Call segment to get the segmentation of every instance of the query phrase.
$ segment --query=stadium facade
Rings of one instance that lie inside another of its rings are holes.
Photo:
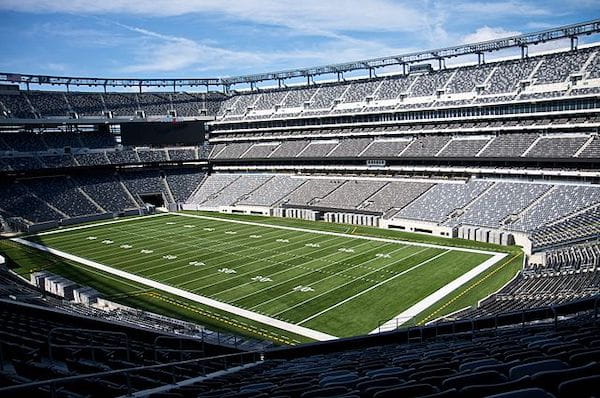
[[[600,44],[579,45],[578,37],[600,33],[600,19],[530,34],[443,49],[328,66],[228,78],[194,79],[121,79],[41,76],[0,72],[0,154],[0,229],[6,233],[37,232],[69,225],[151,213],[157,208],[270,216],[394,230],[437,238],[456,239],[505,246],[521,246],[526,255],[521,272],[478,306],[451,314],[450,319],[484,319],[511,311],[544,308],[530,320],[548,318],[548,306],[577,302],[586,310],[596,307],[600,284],[600,170]],[[432,387],[428,393],[444,391],[466,359],[442,346],[439,358],[456,362],[456,368],[431,373],[395,375],[398,380],[410,377]],[[531,358],[556,361],[545,370],[558,370],[590,363],[542,346]],[[427,360],[429,347],[422,345],[414,353],[399,348],[398,355],[417,355],[409,361],[397,360],[380,348],[373,350],[381,363],[400,368]],[[259,377],[248,371],[249,376],[273,385],[269,393],[277,393],[277,374],[291,368],[271,362]],[[571,47],[530,55],[529,46],[568,39]],[[510,370],[508,378],[499,371],[496,383],[522,381],[530,370]],[[503,334],[460,345],[466,351],[507,338]],[[476,55],[478,61],[471,65],[446,65],[450,58]],[[516,56],[489,61],[491,52],[517,48]],[[309,358],[294,360],[296,372],[314,365]],[[203,387],[203,391],[226,389],[227,380]],[[60,91],[32,90],[31,85],[62,86]],[[151,337],[136,331],[140,352]],[[361,366],[369,361],[363,354],[346,354]],[[598,328],[584,321],[584,339]],[[495,364],[508,363],[512,353],[501,353]],[[18,316],[9,304],[3,310],[11,320]],[[312,378],[295,384],[309,383],[297,391],[314,388]],[[338,358],[326,357],[318,360],[338,366]],[[292,350],[271,357],[295,357]],[[579,340],[580,350],[593,340]],[[133,88],[138,92],[118,91],[117,87]],[[333,81],[319,80],[323,76],[334,76]],[[202,92],[180,91],[200,87]],[[287,86],[289,80],[305,82]],[[198,364],[188,363],[194,373]]]

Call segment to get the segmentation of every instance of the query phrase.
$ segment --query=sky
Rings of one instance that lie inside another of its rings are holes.
[[[436,0],[147,0],[0,0],[0,71],[49,75],[116,77],[220,77],[283,70],[385,56],[485,40],[589,20],[600,17],[600,0],[502,0],[498,1]],[[545,50],[567,45],[566,43],[551,43],[538,50]],[[581,41],[599,40],[591,37]]]

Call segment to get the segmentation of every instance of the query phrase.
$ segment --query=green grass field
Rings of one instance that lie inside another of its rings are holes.
[[[252,217],[226,217],[194,218],[170,214],[50,234],[27,237],[32,241],[118,269],[285,322],[340,337],[369,333],[381,323],[396,316],[455,279],[490,258],[490,254],[469,252],[457,248],[444,248],[417,246],[402,241],[388,242],[362,239],[358,237],[320,234],[320,230],[328,229],[338,232],[363,232],[360,228],[304,222],[279,224],[314,229],[314,232],[276,228],[276,219]],[[240,329],[240,325],[250,326],[245,334],[256,335],[252,330],[261,330],[292,342],[307,341],[290,331],[273,331],[273,327],[205,306],[94,270],[97,277],[108,281],[105,285],[121,284],[120,288],[109,292],[116,298],[142,297],[150,302],[160,300],[163,313],[169,313],[168,306],[178,306],[177,316],[182,309],[199,308],[220,317],[219,326],[230,329]],[[515,272],[502,272],[500,278],[492,278],[497,285],[510,278]],[[230,222],[239,219],[262,223],[258,226]],[[21,274],[35,269],[24,266]],[[143,308],[155,310],[154,306],[141,304]],[[82,272],[92,272],[86,267],[82,267]],[[418,319],[425,319],[425,314],[420,314]],[[98,287],[104,293],[107,287]],[[397,235],[384,234],[397,239]]]

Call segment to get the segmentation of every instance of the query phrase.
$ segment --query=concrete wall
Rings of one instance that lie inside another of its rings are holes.
[[[445,226],[441,226],[434,223],[420,221],[407,219],[389,219],[380,221],[380,227],[390,229],[397,229],[402,231],[418,233],[449,238],[458,237],[456,228]]]

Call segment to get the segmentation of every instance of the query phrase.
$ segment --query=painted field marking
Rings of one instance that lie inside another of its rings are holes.
[[[35,243],[22,238],[12,238],[11,240],[20,244],[53,254],[58,256],[120,277],[135,282],[205,305],[259,322],[264,324],[319,341],[336,339],[336,337],[328,334],[293,324],[240,308],[190,292],[120,270],[89,260]]]
[[[356,294],[341,301],[315,314],[310,316],[299,322],[296,324],[300,325],[309,321],[344,304],[373,290],[387,283],[420,267],[430,262],[435,260],[444,255],[450,252],[450,249],[443,252],[420,263],[389,278]]]

